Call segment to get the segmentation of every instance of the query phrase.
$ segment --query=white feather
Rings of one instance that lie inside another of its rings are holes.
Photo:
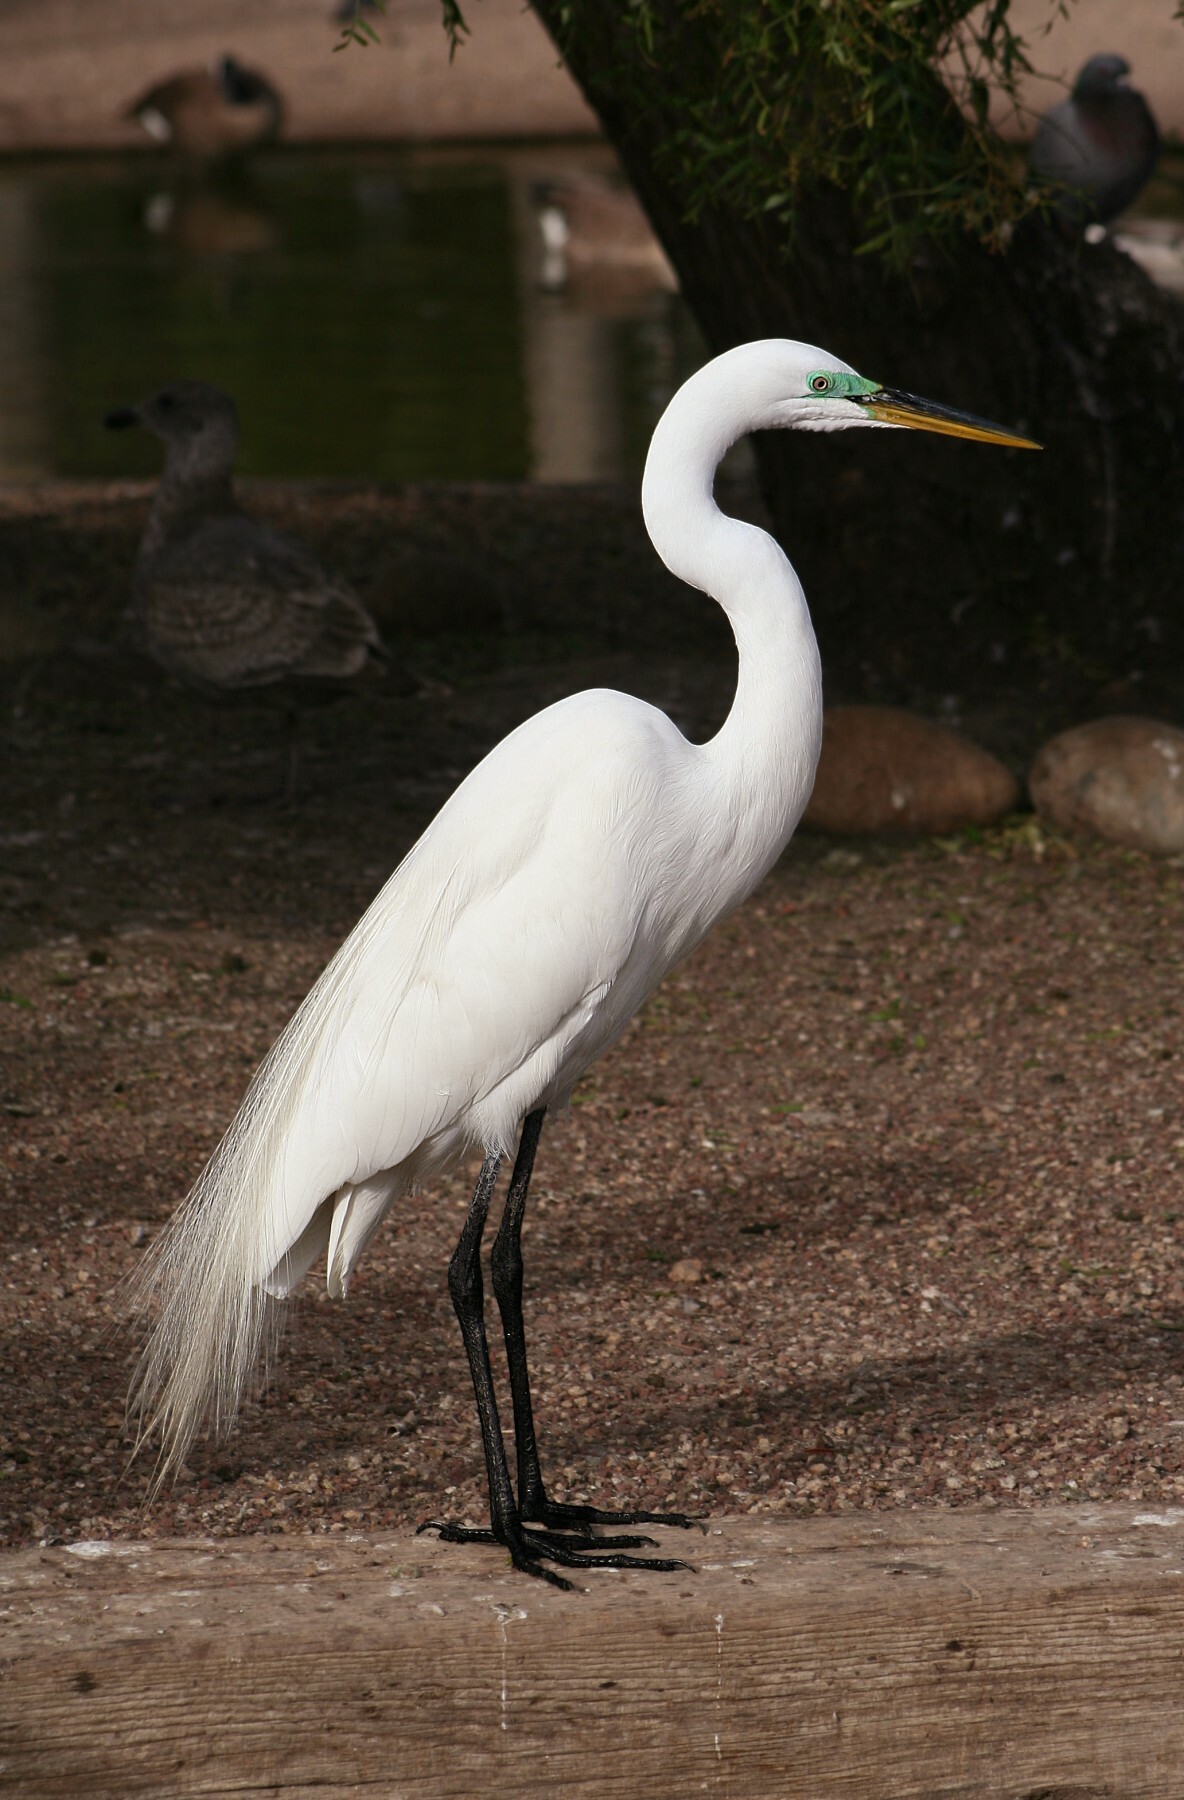
[[[136,115],[145,131],[157,142],[169,142],[173,135],[173,127],[171,122],[157,107],[145,106]]]

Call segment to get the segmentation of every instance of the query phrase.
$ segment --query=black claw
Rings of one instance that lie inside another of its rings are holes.
[[[540,1562],[527,1557],[516,1556],[511,1551],[511,1564],[517,1570],[543,1580],[561,1590],[570,1592],[577,1591],[574,1583],[555,1571],[547,1568]]]
[[[566,1530],[590,1537],[597,1526],[649,1524],[685,1529],[697,1528],[706,1532],[703,1522],[688,1515],[629,1510],[606,1510],[593,1507],[553,1502],[546,1499],[523,1517],[552,1530]],[[639,1543],[654,1542],[650,1539],[638,1539]]]
[[[538,1527],[549,1534],[564,1533],[561,1543],[573,1540],[572,1547],[579,1549],[619,1550],[649,1547],[656,1547],[658,1540],[648,1535],[632,1534],[603,1536],[598,1534],[597,1527],[603,1524],[615,1522],[609,1516],[592,1520],[573,1520],[565,1514],[563,1509],[549,1509],[545,1512],[533,1513],[523,1519],[523,1523]]]
[[[595,1568],[627,1568],[665,1572],[690,1567],[682,1560],[638,1557],[610,1550],[606,1553],[592,1552],[581,1545],[574,1545],[547,1533],[524,1533],[527,1556],[543,1556],[564,1566],[580,1569]]]
[[[421,1523],[416,1529],[416,1536],[428,1531],[434,1531],[439,1534],[441,1541],[456,1543],[474,1542],[490,1544],[503,1542],[491,1529],[460,1526],[446,1521],[428,1520]]]
[[[514,1548],[506,1544],[491,1529],[460,1526],[446,1521],[428,1520],[416,1527],[416,1536],[428,1530],[437,1532],[441,1542],[460,1543],[498,1544],[509,1550],[512,1565],[520,1571],[538,1577],[565,1591],[574,1591],[574,1583],[544,1567],[530,1548],[524,1547],[516,1552]]]
[[[437,1520],[427,1520],[417,1527],[417,1534],[430,1530],[437,1532],[442,1542],[500,1544],[508,1550],[514,1567],[568,1589],[573,1585],[540,1565],[543,1559],[571,1568],[629,1568],[662,1572],[669,1572],[690,1567],[683,1560],[636,1557],[621,1552],[654,1541],[630,1536],[600,1539],[586,1538],[579,1543],[559,1536],[551,1529],[522,1528],[509,1531],[504,1538],[489,1528],[470,1527]]]

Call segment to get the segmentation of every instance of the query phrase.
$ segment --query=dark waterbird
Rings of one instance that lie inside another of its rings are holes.
[[[231,397],[206,382],[185,380],[170,384],[139,405],[116,408],[105,417],[108,428],[143,427],[161,439],[167,448],[164,472],[154,495],[133,576],[133,613],[142,647],[162,668],[210,694],[280,691],[287,702],[304,692],[334,693],[387,657],[375,622],[347,582],[328,573],[304,547],[245,513],[236,499],[232,473],[238,442],[238,415]],[[295,774],[293,745],[289,789]]]
[[[190,161],[206,165],[232,161],[274,140],[284,119],[281,95],[264,75],[225,54],[210,68],[182,70],[153,85],[127,107],[124,116],[135,119],[154,140],[171,148]]]
[[[1146,185],[1157,165],[1160,143],[1156,122],[1142,94],[1125,83],[1131,67],[1119,54],[1099,54],[1091,57],[1078,73],[1070,97],[1051,108],[1040,124],[1031,149],[1030,168],[1042,184],[1056,191],[1054,203],[1057,216],[1067,229],[1081,230],[1090,224],[1106,224],[1127,209]]]
[[[572,173],[535,184],[531,195],[544,251],[539,284],[548,291],[557,291],[582,278],[604,287],[643,293],[676,290],[678,280],[633,190],[595,173]]]

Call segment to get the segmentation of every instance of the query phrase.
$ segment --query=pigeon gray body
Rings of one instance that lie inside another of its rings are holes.
[[[133,581],[134,612],[144,648],[164,668],[206,691],[260,690],[276,686],[333,687],[351,681],[385,652],[375,623],[347,583],[328,574],[305,548],[244,513],[236,498],[231,475],[239,437],[234,401],[215,387],[198,381],[179,381],[163,389],[141,405],[108,414],[110,427],[142,425],[166,443],[166,463],[138,554]]]
[[[1155,120],[1142,94],[1124,84],[1131,67],[1121,55],[1103,54],[1091,57],[1079,71],[1069,98],[1053,107],[1039,124],[1029,159],[1032,172],[1043,184],[1060,191],[1055,204],[1057,215],[1066,226],[1081,229],[1091,223],[1106,223],[1127,209],[1154,173],[1161,145]]]

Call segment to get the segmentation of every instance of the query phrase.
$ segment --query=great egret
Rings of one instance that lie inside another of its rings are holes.
[[[165,442],[166,460],[137,557],[133,581],[134,615],[144,649],[165,669],[209,693],[340,689],[386,655],[375,623],[347,582],[329,575],[302,546],[248,516],[238,505],[231,476],[239,437],[234,400],[209,383],[178,380],[137,406],[114,409],[105,420],[109,428],[144,427]],[[290,742],[289,792],[294,784],[295,736]]]
[[[570,1586],[547,1565],[670,1568],[679,1564],[626,1554],[649,1538],[596,1538],[596,1526],[662,1522],[663,1515],[562,1506],[548,1498],[539,1468],[526,1367],[520,1237],[530,1175],[546,1108],[562,1105],[583,1071],[614,1042],[659,980],[753,889],[787,843],[810,794],[820,742],[822,675],[804,593],[790,564],[771,536],[718,510],[712,476],[727,447],[750,429],[908,426],[1025,448],[1029,440],[863,378],[820,348],[776,339],[743,345],[709,362],[676,393],[654,432],[643,483],[643,513],[656,550],[674,573],[717,598],[731,622],[740,656],[735,700],[723,728],[707,744],[690,744],[660,710],[622,693],[594,689],[555,703],[511,733],[466,777],[372,903],[266,1057],[222,1143],[152,1252],[144,1284],[160,1301],[132,1400],[144,1430],[162,1434],[160,1474],[179,1464],[205,1416],[228,1427],[264,1340],[273,1306],[325,1254],[329,1292],[338,1297],[381,1220],[402,1194],[440,1178],[476,1147],[485,1158],[448,1277],[476,1394],[489,1486],[489,1529],[436,1523],[443,1538],[500,1542],[518,1568]],[[499,1170],[525,1120],[490,1268],[508,1351],[518,1478],[514,1499],[485,1340],[479,1248]]]
[[[1030,168],[1042,182],[1059,191],[1056,214],[1066,226],[1079,230],[1090,224],[1105,224],[1128,208],[1154,173],[1161,143],[1155,121],[1143,95],[1124,83],[1131,65],[1120,55],[1100,54],[1090,57],[1078,73],[1070,97],[1051,108],[1040,123],[1031,149]]]
[[[278,134],[283,118],[283,103],[278,92],[264,75],[239,63],[233,56],[223,55],[210,68],[182,70],[153,85],[126,108],[124,116],[137,121],[150,137],[194,162],[209,165],[234,160],[272,141]]]

